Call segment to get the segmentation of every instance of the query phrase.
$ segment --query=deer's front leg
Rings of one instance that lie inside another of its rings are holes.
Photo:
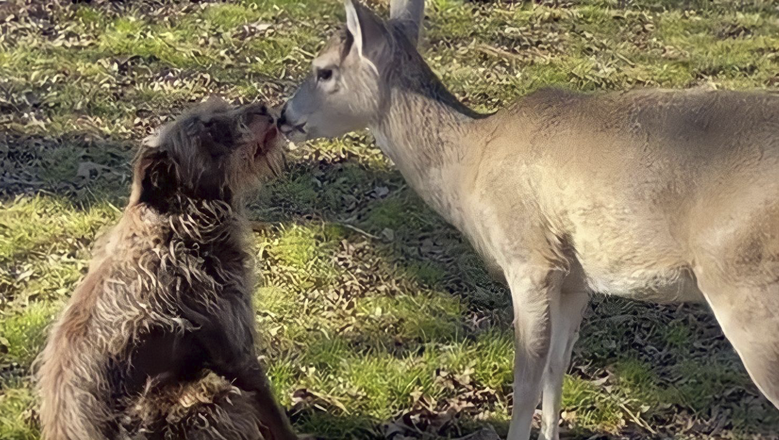
[[[542,378],[549,354],[552,330],[551,299],[560,293],[562,273],[544,265],[522,263],[514,265],[506,271],[508,281],[512,297],[514,315],[515,349],[513,408],[508,440],[529,440],[533,415],[540,398]]]
[[[547,363],[543,378],[542,427],[538,440],[559,440],[559,415],[561,407],[564,375],[569,366],[573,347],[578,337],[578,329],[584,314],[585,307],[589,301],[589,293],[583,288],[569,290],[564,287],[561,294],[552,298],[551,312],[552,336]]]

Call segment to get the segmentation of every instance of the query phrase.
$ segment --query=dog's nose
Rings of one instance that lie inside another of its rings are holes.
[[[275,125],[276,121],[273,115],[268,112],[267,107],[263,106],[251,109],[251,112],[247,115],[247,119],[246,119],[249,124],[261,123],[269,125]]]
[[[280,116],[277,120],[277,125],[280,127],[286,124],[287,120],[286,119],[286,112],[287,104],[284,104],[284,105],[281,110]]]

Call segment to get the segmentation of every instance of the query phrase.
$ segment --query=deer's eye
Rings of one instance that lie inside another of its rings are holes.
[[[316,74],[318,82],[319,81],[327,81],[331,79],[333,75],[333,70],[328,68],[324,69],[317,69]]]

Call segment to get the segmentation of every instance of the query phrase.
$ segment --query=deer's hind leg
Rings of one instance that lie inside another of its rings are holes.
[[[699,262],[695,270],[700,289],[704,294],[725,334],[742,360],[749,374],[760,390],[775,406],[779,409],[779,219],[774,224],[775,235],[770,235],[765,227],[772,225],[764,223],[764,229],[734,239],[699,256]]]
[[[701,288],[713,310],[716,318],[724,332],[743,362],[749,374],[760,390],[775,405],[779,409],[779,282],[768,286],[747,288],[714,283],[704,277],[700,282]]]

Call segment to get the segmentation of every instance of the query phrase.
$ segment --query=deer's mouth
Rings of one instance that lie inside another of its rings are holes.
[[[307,132],[305,128],[306,124],[302,122],[302,124],[293,125],[285,124],[280,126],[280,129],[283,134],[290,139],[295,138],[304,138],[307,136]]]
[[[306,128],[306,120],[296,124],[294,121],[290,121],[287,116],[286,108],[283,109],[280,117],[277,122],[277,125],[282,134],[289,139],[294,141],[297,140],[305,140],[308,134]]]

